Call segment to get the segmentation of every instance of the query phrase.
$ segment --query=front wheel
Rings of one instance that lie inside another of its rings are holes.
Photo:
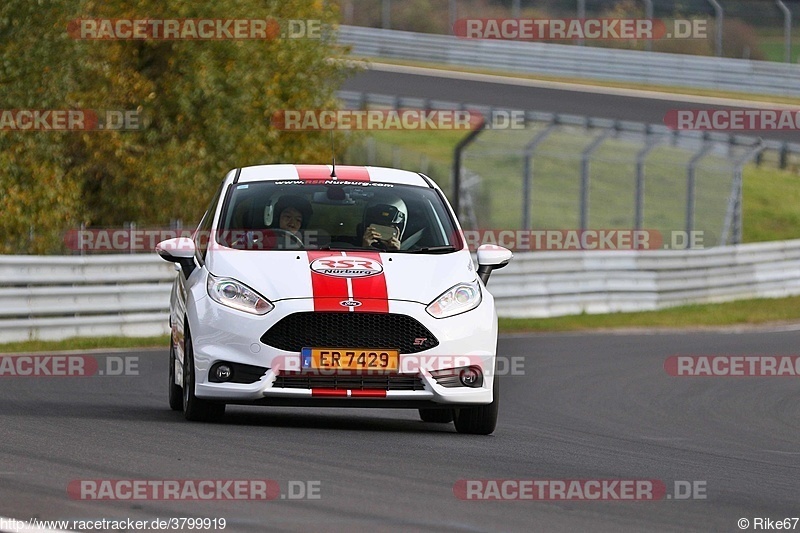
[[[496,427],[500,397],[499,390],[499,379],[495,374],[493,388],[493,400],[490,404],[467,408],[463,408],[456,410],[454,421],[456,430],[460,433],[486,435],[493,433]]]
[[[176,384],[176,375],[175,370],[176,360],[174,344],[171,339],[170,343],[169,364],[169,390],[168,395],[170,408],[175,411],[181,411],[183,408],[183,399],[182,390],[180,386]]]
[[[218,421],[224,416],[225,408],[225,403],[213,402],[195,397],[195,373],[193,351],[190,333],[187,326],[185,333],[185,340],[183,370],[183,400],[182,405],[185,419],[191,421]]]

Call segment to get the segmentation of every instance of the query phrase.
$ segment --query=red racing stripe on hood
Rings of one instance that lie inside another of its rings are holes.
[[[311,270],[312,294],[315,311],[346,311],[346,308],[339,303],[350,299],[347,279],[342,277],[337,277],[325,275]],[[309,266],[314,260],[326,257],[341,255],[340,252],[324,251],[307,251]]]
[[[368,312],[389,313],[388,294],[385,268],[380,274],[359,278],[355,278],[351,279],[352,287],[353,299],[361,302],[361,306],[354,308],[354,312]],[[357,255],[376,262],[382,264],[380,253],[374,252],[359,252],[352,252],[352,255]]]

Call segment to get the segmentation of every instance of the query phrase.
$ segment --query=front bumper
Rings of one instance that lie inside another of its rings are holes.
[[[476,309],[450,318],[436,319],[428,315],[423,304],[390,300],[390,313],[408,315],[422,323],[439,341],[439,346],[413,354],[400,354],[400,375],[417,378],[421,386],[414,390],[392,390],[391,385],[383,390],[367,387],[340,385],[303,388],[278,386],[278,376],[300,372],[300,353],[278,349],[260,342],[262,335],[273,325],[290,314],[313,311],[313,299],[293,299],[274,302],[276,308],[265,316],[254,316],[222,306],[203,295],[186,306],[192,337],[195,362],[196,397],[236,404],[359,407],[453,407],[491,403],[497,338],[497,322],[492,296],[485,292],[483,301]],[[209,381],[209,370],[216,363],[222,361],[266,368],[266,373],[255,383],[215,383]],[[478,366],[483,372],[483,385],[474,388],[462,386],[448,387],[442,385],[431,375],[433,371],[463,366]]]

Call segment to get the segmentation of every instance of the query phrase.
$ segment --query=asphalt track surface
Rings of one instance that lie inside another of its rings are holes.
[[[443,72],[433,75],[433,70],[412,68],[407,71],[397,72],[400,67],[378,65],[374,68],[362,71],[347,80],[342,87],[346,90],[419,98],[426,98],[460,103],[495,106],[503,108],[542,111],[656,124],[663,124],[667,111],[677,109],[734,109],[738,107],[751,107],[758,104],[744,103],[739,106],[692,103],[692,98],[664,95],[657,97],[648,97],[645,91],[618,91],[611,89],[573,85],[571,89],[525,85],[523,81],[511,78],[474,76],[468,74]],[[800,142],[800,131],[783,131],[737,132],[737,134],[791,142]],[[766,107],[780,108],[777,103]],[[421,75],[415,72],[428,72]]]
[[[46,378],[1,378],[0,389],[0,516],[22,519],[142,519],[177,517],[225,517],[230,531],[378,531],[401,530],[474,531],[738,531],[737,519],[760,517],[776,519],[800,516],[800,391],[797,378],[670,377],[662,367],[667,356],[678,354],[796,354],[800,332],[763,330],[734,333],[688,332],[645,334],[549,334],[501,338],[500,354],[522,358],[522,375],[503,377],[499,426],[492,436],[460,435],[449,425],[420,422],[415,411],[230,407],[222,424],[189,423],[166,406],[167,349],[115,354],[111,357],[138,357],[139,375],[122,377]],[[285,494],[290,481],[320,481],[319,500],[232,501],[86,501],[69,498],[66,489],[71,479],[269,479],[278,481]],[[453,486],[458,479],[655,479],[664,481],[670,494],[676,480],[706,482],[706,499],[643,501],[463,501],[454,497]]]

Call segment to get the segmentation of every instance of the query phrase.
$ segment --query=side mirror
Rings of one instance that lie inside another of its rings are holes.
[[[486,285],[493,270],[505,267],[513,257],[513,253],[509,250],[499,246],[486,244],[479,247],[477,251],[478,266],[478,275]]]
[[[192,273],[196,266],[194,258],[195,258],[196,248],[194,241],[190,238],[184,237],[180,237],[163,241],[157,244],[156,251],[163,260],[179,264],[186,278]]]

